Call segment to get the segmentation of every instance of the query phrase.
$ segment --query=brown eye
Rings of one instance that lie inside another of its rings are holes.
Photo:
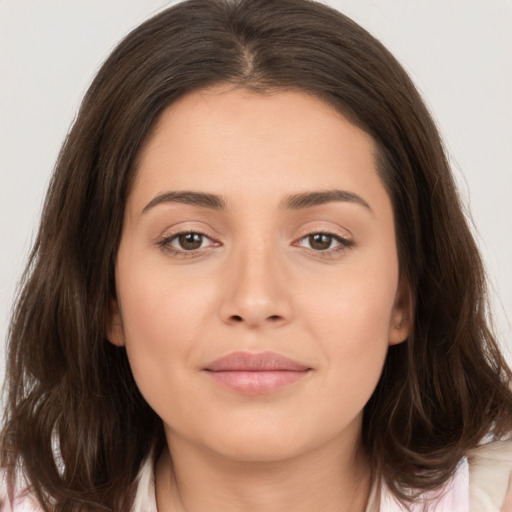
[[[160,239],[157,244],[163,251],[170,253],[176,256],[192,256],[203,253],[205,249],[218,247],[220,244],[201,232],[191,232],[182,232]]]
[[[354,243],[350,240],[338,235],[327,232],[318,232],[314,233],[311,233],[296,241],[293,245],[307,249],[320,256],[321,255],[327,257],[334,257],[353,247]]]
[[[183,233],[178,236],[176,240],[180,248],[186,251],[190,251],[200,249],[203,243],[204,236],[198,233]]]
[[[315,233],[317,234],[312,234],[308,236],[309,246],[313,249],[319,251],[323,251],[331,248],[332,243],[334,237],[330,235],[323,233]]]

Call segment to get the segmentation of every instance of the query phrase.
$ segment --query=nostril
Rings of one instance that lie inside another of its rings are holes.
[[[250,315],[246,316],[236,315],[229,315],[229,322],[234,323],[232,324],[239,323],[246,323],[249,325],[258,324],[259,320],[254,318]],[[272,324],[277,324],[283,321],[283,316],[279,315],[268,315],[270,316],[260,318],[263,321],[268,322]]]

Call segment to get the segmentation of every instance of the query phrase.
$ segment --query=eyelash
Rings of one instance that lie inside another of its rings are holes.
[[[339,244],[336,247],[323,250],[315,250],[311,248],[304,248],[307,250],[312,250],[316,256],[327,258],[330,257],[334,257],[346,251],[354,246],[354,242],[343,237],[337,234],[327,231],[316,231],[306,234],[297,241],[301,242],[313,236],[320,235],[329,237],[330,239]],[[301,247],[295,241],[293,245]]]
[[[164,251],[174,256],[178,256],[183,258],[199,256],[199,252],[210,247],[216,247],[221,244],[213,240],[205,233],[191,230],[179,232],[163,238],[156,243]],[[291,245],[298,247],[303,247],[298,243],[316,235],[323,235],[329,237],[339,245],[334,248],[330,248],[323,250],[315,250],[312,248],[303,248],[312,252],[317,256],[326,258],[335,256],[353,247],[354,242],[334,233],[327,231],[314,231],[303,236]],[[199,235],[203,242],[205,238],[210,240],[214,243],[206,247],[202,247],[193,250],[179,249],[174,248],[171,244],[180,237],[186,235]]]
[[[221,245],[219,243],[214,241],[206,234],[199,231],[191,230],[189,231],[185,231],[179,232],[169,236],[163,238],[157,242],[157,245],[164,251],[174,256],[178,256],[184,258],[197,256],[199,252],[205,248],[201,248],[193,250],[177,249],[171,245],[173,241],[178,239],[180,236],[189,235],[198,235],[202,237],[202,243],[205,238],[213,241],[213,246]]]

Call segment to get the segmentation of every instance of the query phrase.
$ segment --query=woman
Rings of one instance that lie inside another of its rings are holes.
[[[499,510],[505,506],[512,456],[507,437],[512,427],[511,374],[487,325],[483,267],[462,211],[437,130],[408,76],[381,44],[344,16],[320,4],[300,0],[192,1],[170,8],[137,28],[114,50],[92,84],[61,153],[47,197],[40,228],[10,331],[7,410],[2,437],[2,460],[11,496],[27,483],[31,500],[44,510],[156,510],[161,511],[266,510],[382,511],[387,510]]]

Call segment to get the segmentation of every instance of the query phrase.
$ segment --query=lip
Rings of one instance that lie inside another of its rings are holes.
[[[245,352],[233,352],[208,364],[203,370],[212,380],[230,389],[243,394],[255,395],[269,393],[301,380],[309,374],[312,368],[282,355],[272,352],[255,353]]]

